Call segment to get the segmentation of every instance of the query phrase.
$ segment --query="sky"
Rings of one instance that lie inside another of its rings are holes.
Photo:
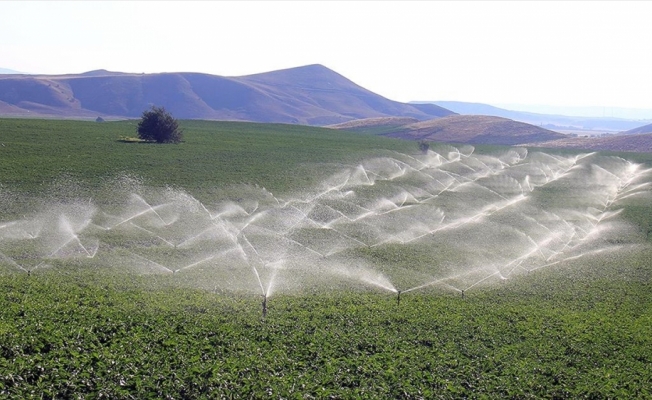
[[[280,1],[196,1],[108,1],[0,1],[0,67],[28,73],[56,74],[84,72],[99,69],[134,73],[197,72],[226,76],[237,76],[320,63],[362,86],[389,99],[403,102],[444,100],[506,105],[590,106],[609,110],[624,108],[652,110],[652,50],[652,1],[595,1],[417,1]]]

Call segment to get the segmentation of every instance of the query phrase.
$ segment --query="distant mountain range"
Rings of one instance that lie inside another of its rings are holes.
[[[482,103],[476,103],[453,101],[437,101],[429,102],[425,101],[423,102],[410,102],[410,104],[435,104],[448,109],[462,115],[484,115],[501,117],[540,126],[552,130],[573,132],[586,131],[595,131],[616,133],[630,130],[652,122],[652,120],[640,120],[606,117],[590,117],[544,114],[509,110]]]
[[[100,70],[74,75],[0,75],[0,116],[45,116],[75,118],[137,118],[151,105],[163,106],[178,119],[233,120],[318,125],[332,124],[360,118],[402,116],[424,120],[454,114],[450,111],[434,104],[408,104],[390,100],[361,87],[339,74],[321,65],[311,65],[240,77],[226,77],[197,73],[133,74]]]

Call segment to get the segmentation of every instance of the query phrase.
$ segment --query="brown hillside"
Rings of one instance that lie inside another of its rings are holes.
[[[328,125],[327,128],[338,129],[354,129],[372,128],[395,127],[399,127],[419,122],[419,119],[408,117],[379,117],[373,118],[359,119],[333,125]]]
[[[42,115],[72,117],[105,116],[128,118],[136,118],[151,105],[165,106],[176,118],[187,119],[237,120],[324,125],[371,117],[408,117],[423,120],[453,114],[450,110],[433,105],[414,105],[392,101],[367,90],[322,65],[307,66],[240,77],[226,77],[196,73],[133,74],[98,70],[76,75],[41,76],[33,75],[20,75],[0,76],[0,101],[7,105],[0,108],[0,115]]]
[[[648,124],[648,125],[641,126],[627,131],[622,133],[628,135],[635,134],[639,134],[652,133],[652,124]]]
[[[625,135],[623,134],[603,137],[569,138],[547,142],[531,143],[526,145],[532,147],[560,148],[575,149],[580,149],[594,151],[636,152],[647,153],[652,152],[652,133],[647,134]]]
[[[514,145],[518,144],[553,140],[566,137],[566,135],[541,128],[536,126],[499,117],[472,115],[453,115],[435,119],[418,122],[405,126],[388,136],[420,140],[428,140],[442,142],[505,145]]]

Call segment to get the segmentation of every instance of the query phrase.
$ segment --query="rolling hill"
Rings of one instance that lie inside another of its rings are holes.
[[[387,136],[417,140],[425,140],[441,142],[504,145],[512,145],[535,142],[557,140],[568,136],[531,125],[504,118],[478,115],[469,116],[457,115],[450,116],[407,124],[386,133]]]
[[[163,106],[179,119],[198,119],[288,123],[310,125],[324,125],[371,117],[408,117],[424,120],[454,114],[448,110],[432,104],[409,104],[392,101],[361,87],[339,74],[321,65],[310,65],[240,77],[227,77],[197,73],[134,74],[99,70],[73,75],[12,75],[0,76],[0,116],[44,116],[64,118],[93,118],[99,116],[110,118],[136,118],[151,105]]]
[[[412,140],[424,140],[440,142],[497,145],[521,145],[531,147],[559,148],[598,151],[635,152],[648,153],[652,152],[652,132],[645,134],[637,134],[633,131],[628,134],[623,134],[595,137],[568,135],[544,129],[540,127],[498,117],[475,115],[454,115],[426,121],[417,121],[407,118],[374,118],[358,120],[327,126],[329,128],[396,137]],[[638,128],[642,133],[651,126]]]
[[[652,133],[652,124],[642,126],[623,132],[623,134],[628,135],[637,134],[641,134]]]
[[[647,134],[623,135],[625,134],[591,138],[587,137],[581,137],[567,138],[559,140],[534,143],[528,143],[527,146],[532,147],[558,148],[597,151],[632,152],[647,153],[652,153],[652,132]]]
[[[329,128],[353,131],[365,133],[367,132],[376,133],[391,132],[391,131],[413,123],[419,122],[419,119],[408,117],[379,117],[373,118],[359,119],[337,124],[325,126]]]

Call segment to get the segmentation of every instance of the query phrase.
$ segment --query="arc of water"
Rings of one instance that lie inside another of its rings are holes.
[[[70,238],[66,241],[59,247],[52,252],[52,253],[48,256],[53,257],[70,243],[74,241],[77,241],[78,245],[85,251],[88,257],[91,257],[91,255],[83,245],[76,234],[73,233]]]
[[[252,215],[239,230],[239,232],[244,232],[245,229],[254,222],[262,217],[269,212],[266,210],[262,210],[262,211]]]
[[[413,172],[422,177],[426,177],[430,178],[432,177],[424,172],[423,173],[423,169],[427,168],[431,168],[425,164],[424,164],[417,160],[419,162],[425,167],[421,169],[418,169],[406,163],[399,160],[394,160],[401,165],[402,165],[404,170],[409,170]],[[410,157],[413,159],[415,158]]]
[[[290,238],[285,235],[264,227],[257,227],[260,229],[272,235],[281,239],[300,246],[313,253],[321,257],[325,257],[325,255],[297,241]],[[253,246],[249,245],[252,247],[258,256],[258,253]],[[262,264],[265,265],[265,262],[260,258]]]
[[[246,236],[243,232],[240,232],[239,236],[243,238],[244,242],[251,248],[263,266],[265,265],[264,261],[262,259],[255,248],[249,241]],[[264,287],[257,268],[256,267],[254,263],[247,263],[251,266],[260,287],[261,291],[264,296],[265,293],[265,289]],[[244,253],[244,249],[242,249],[243,251]]]
[[[212,220],[219,217],[219,214],[218,214],[214,216],[213,215],[205,206],[203,203],[199,202],[199,204],[204,211],[208,214],[210,220]]]
[[[174,273],[175,271],[165,266],[154,261],[139,255],[133,252],[128,252],[131,254],[136,257],[153,265],[160,269],[164,270],[170,273]]]
[[[192,236],[175,246],[173,247],[183,247],[187,245],[192,243],[199,238],[216,229],[218,229],[218,226],[212,221],[211,221],[213,224],[207,228],[203,230],[197,234],[193,236]]]
[[[369,245],[349,235],[345,234],[338,230],[334,228],[330,227],[324,227],[324,229],[332,230],[341,236],[347,239],[357,243],[362,246],[365,247],[366,247]]]
[[[150,205],[146,200],[137,194],[132,194],[132,197],[134,197],[143,203],[148,209],[150,211],[154,213],[164,225],[169,225],[161,216],[156,210],[157,209],[161,208],[168,205],[169,204],[162,204],[154,206]]]
[[[5,223],[0,225],[0,229],[4,229],[10,227],[14,225],[16,225],[17,222],[15,221],[10,221],[12,222]]]
[[[490,167],[479,158],[475,156],[474,160],[478,162],[484,166],[488,171],[494,172],[494,169]],[[503,160],[498,159],[498,160],[501,164],[501,166],[508,165],[510,165],[503,162],[501,161]]]
[[[439,285],[445,286],[450,288],[458,292],[461,292],[461,290],[445,282],[446,281],[452,279],[454,279],[460,276],[456,276],[454,277],[447,277],[434,280],[430,282],[401,291],[401,293],[407,293],[412,291],[419,290],[429,287]]]
[[[170,247],[175,248],[176,246],[171,242],[151,231],[136,224],[132,222],[128,223],[134,227],[149,234],[150,235],[158,239],[159,239]]]
[[[1,259],[10,264],[25,272],[30,272],[11,258],[0,252],[0,259]]]
[[[408,243],[436,233],[443,230],[456,229],[460,227],[477,221],[483,218],[491,215],[504,209],[527,199],[525,195],[521,194],[513,198],[501,205],[491,204],[486,206],[478,212],[470,217],[458,219],[450,222],[444,225],[418,236],[404,241],[403,243]],[[374,247],[382,244],[382,242],[369,246]],[[441,221],[442,223],[446,215],[443,215]]]
[[[210,261],[217,257],[219,255],[215,254],[193,263],[187,265],[178,269],[174,270],[174,272],[178,272],[195,267],[205,262]]]
[[[514,271],[519,268],[526,272],[528,272],[530,271],[522,266],[523,260],[521,260],[506,274],[506,278],[507,277],[511,276]]]
[[[422,166],[423,167],[422,169],[428,168],[432,167],[431,166],[414,157],[409,155],[410,154],[406,154],[395,152],[393,153],[397,153],[401,156],[406,157],[416,162]],[[415,170],[419,170],[417,169],[415,168]]]
[[[281,260],[268,264],[268,266],[272,267],[272,273],[265,291],[264,296],[268,298],[273,294],[273,289],[274,289],[279,268],[278,265],[282,265],[284,261],[285,260]]]
[[[476,181],[471,181],[473,182],[467,182],[460,185],[456,187],[456,189],[468,185],[475,185],[483,190],[489,191],[491,193],[503,199],[503,200],[507,200],[507,197],[506,197],[492,189],[480,184]]]
[[[517,265],[513,268],[510,271],[507,275],[509,276],[514,269],[522,265],[522,263],[532,257],[534,254],[539,253],[544,260],[547,257],[542,252],[541,248],[545,246],[549,243],[556,238],[557,235],[553,235],[545,239],[542,243],[538,243],[535,241],[528,235],[523,232],[519,231],[533,244],[534,248],[526,253],[516,258],[503,266],[507,268],[516,263]],[[554,250],[548,249],[557,255],[559,253],[552,251]]]
[[[530,176],[528,175],[526,175],[524,179],[524,185],[527,184],[527,187],[530,192],[532,192],[534,189],[530,182]]]
[[[481,279],[464,289],[463,292],[467,291],[479,284],[485,281],[493,276],[497,274],[501,276],[500,271],[497,271]]]
[[[637,192],[628,194],[624,196],[622,196],[617,199],[618,201],[623,200],[627,198],[643,194],[647,193],[649,192],[644,192],[640,191],[642,192]]]
[[[316,224],[320,226],[317,222],[308,217],[308,215],[296,206],[290,206],[297,211],[301,214],[301,218],[297,219],[294,223],[287,228],[285,233],[287,234],[287,233],[292,231],[300,224],[307,219]],[[314,208],[314,204],[311,208],[312,209]]]
[[[369,278],[370,277],[362,276],[361,281],[367,284],[378,287],[382,289],[387,290],[391,292],[395,293],[399,292],[393,287],[391,287],[387,285],[377,281]]]
[[[540,222],[531,216],[521,212],[520,215],[523,218],[527,220],[532,222],[538,226],[544,229],[550,233],[552,233],[551,229],[544,225]]]
[[[631,192],[636,192],[644,188],[650,187],[651,183],[649,182],[645,182],[634,186],[628,185],[622,192],[622,194],[628,194]]]
[[[451,285],[446,283],[446,281],[457,279],[470,275],[474,273],[479,270],[484,270],[484,268],[476,269],[469,271],[451,276],[442,278],[402,291],[402,293],[405,293],[426,288],[427,287],[438,285],[444,285],[458,292],[464,293],[465,292],[484,281],[497,274],[504,279],[504,278],[498,269],[496,271],[482,278],[471,285],[465,289],[459,289]]]
[[[158,218],[162,221],[164,225],[166,225],[165,221],[160,217],[160,215],[153,210],[151,206],[149,208],[135,214],[130,217],[127,218],[108,228],[106,229],[112,229],[117,227],[118,226],[131,221],[132,220],[140,216],[144,215],[153,211]]]

